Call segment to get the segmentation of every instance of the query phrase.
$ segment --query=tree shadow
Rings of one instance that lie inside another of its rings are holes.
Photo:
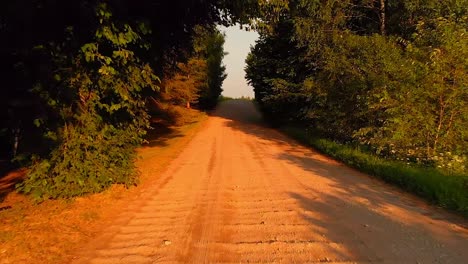
[[[337,258],[332,261],[338,261],[351,258],[356,261],[399,263],[408,263],[408,260],[422,260],[422,263],[464,263],[468,258],[468,251],[464,251],[459,248],[468,248],[468,220],[434,206],[414,195],[405,192],[397,187],[357,171],[301,145],[294,140],[271,128],[262,120],[260,115],[251,102],[234,100],[225,102],[210,115],[223,119],[226,125],[230,128],[252,136],[264,146],[281,146],[282,152],[275,157],[291,175],[279,175],[271,177],[290,177],[300,183],[298,190],[292,190],[287,194],[297,201],[303,211],[298,212],[303,219],[311,224],[311,233],[319,230],[330,241],[340,246],[330,248]]]
[[[294,143],[296,141],[289,138],[277,130],[272,129],[271,125],[265,121],[253,102],[248,100],[236,99],[222,102],[215,111],[209,113],[210,116],[224,119],[225,125],[228,127],[259,138],[269,140],[281,145]]]
[[[449,219],[443,217],[435,219],[445,221],[433,226],[433,222],[424,221],[424,215],[419,216],[417,207],[409,209],[398,208],[398,203],[392,207],[393,202],[387,203],[381,201],[381,207],[376,207],[356,201],[352,190],[347,196],[311,192],[307,193],[299,192],[290,192],[289,196],[297,200],[303,210],[298,214],[305,220],[310,223],[313,228],[312,232],[319,230],[329,243],[341,245],[339,248],[331,247],[335,257],[334,261],[353,261],[397,263],[409,263],[414,260],[418,263],[464,263],[468,257],[468,252],[465,250],[468,246],[467,234],[463,231],[459,233],[448,229],[447,224],[454,223]]]
[[[26,174],[26,169],[19,169],[15,167],[7,161],[0,160],[0,203],[2,203],[8,194],[15,191],[15,185],[21,182],[24,178]]]
[[[297,141],[276,130],[271,128],[262,118],[259,112],[251,101],[243,100],[232,100],[223,102],[223,105],[210,115],[225,119],[225,124],[230,128],[253,136],[259,140],[266,141],[270,144],[274,144],[284,147],[285,151],[277,156],[278,159],[299,167],[303,170],[325,178],[334,182],[334,186],[347,195],[364,195],[365,197],[372,196],[373,199],[368,201],[374,206],[379,206],[384,205],[390,201],[405,201],[399,205],[409,209],[413,209],[418,208],[422,214],[430,216],[432,214],[428,210],[435,210],[445,215],[444,217],[454,216],[450,219],[467,228],[467,221],[463,218],[431,205],[426,201],[382,180],[360,172],[345,165],[307,146],[303,145]],[[364,184],[356,183],[356,178],[364,180]],[[434,220],[437,220],[443,216],[432,215]]]
[[[346,258],[353,257],[353,261],[368,261],[373,262],[388,261],[391,257],[390,263],[402,263],[409,260],[417,260],[423,263],[462,263],[468,259],[468,252],[459,249],[468,247],[468,221],[464,218],[432,205],[418,197],[389,184],[353,169],[309,149],[294,145],[290,145],[283,153],[277,155],[277,159],[283,162],[288,166],[293,166],[304,172],[301,176],[296,176],[304,188],[289,192],[289,196],[297,200],[303,210],[300,214],[302,218],[324,232],[324,236],[334,243],[342,245],[341,249],[336,249],[336,256]]]
[[[187,109],[184,107],[158,102],[154,100],[148,105],[151,118],[150,123],[151,129],[147,131],[145,139],[148,143],[143,145],[143,147],[164,147],[168,146],[170,140],[176,138],[182,137],[185,135],[178,130],[182,127],[199,122],[199,111],[192,109]]]
[[[154,123],[150,126],[153,128],[148,131],[146,136],[145,139],[148,143],[144,144],[143,147],[164,147],[168,146],[168,141],[175,138],[183,137],[183,134],[178,131],[174,125],[171,125],[163,123]]]
[[[380,179],[358,171],[310,149],[304,148],[298,151],[298,147],[290,146],[284,153],[280,154],[277,158],[287,163],[298,167],[302,170],[311,173],[316,177],[320,177],[329,181],[329,186],[333,188],[336,195],[342,197],[358,197],[365,204],[374,208],[398,207],[402,210],[424,216],[436,221],[440,220],[444,220],[464,228],[468,230],[468,220],[444,209],[436,207],[425,200],[413,194],[409,193],[394,185],[387,183]]]

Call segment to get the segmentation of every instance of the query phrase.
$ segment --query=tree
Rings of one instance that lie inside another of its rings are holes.
[[[64,70],[55,72],[55,79],[61,83],[52,89],[38,85],[34,89],[47,102],[49,107],[59,115],[59,119],[52,126],[57,128],[46,133],[56,146],[47,157],[37,160],[33,165],[27,179],[20,185],[20,190],[26,193],[30,193],[37,199],[68,197],[98,192],[115,183],[120,183],[128,185],[135,184],[137,180],[133,163],[135,156],[134,146],[141,143],[149,125],[149,117],[146,113],[145,104],[142,94],[143,89],[157,89],[157,78],[150,67],[138,59],[132,49],[141,44],[141,32],[135,31],[129,24],[119,24],[112,22],[112,14],[105,4],[99,4],[96,8],[96,15],[99,21],[94,40],[83,45],[78,53],[72,57],[59,56],[56,61]],[[144,30],[145,26],[141,24],[140,29]]]
[[[141,142],[149,123],[145,103],[148,98],[159,98],[162,91],[157,89],[158,82],[157,75],[165,83],[176,74],[176,68],[182,68],[181,72],[199,75],[194,81],[194,86],[207,87],[205,77],[210,66],[215,71],[215,59],[193,58],[195,27],[211,28],[217,23],[227,24],[246,19],[247,12],[239,10],[240,1],[201,0],[191,1],[175,1],[147,0],[137,2],[125,0],[110,1],[92,0],[81,1],[31,0],[20,0],[3,4],[0,10],[0,37],[8,41],[0,42],[0,55],[2,66],[3,95],[0,100],[0,145],[2,149],[2,159],[15,158],[16,162],[25,161],[21,165],[32,164],[30,175],[20,188],[23,192],[33,193],[36,198],[59,197],[68,197],[102,190],[114,183],[134,184],[137,176],[133,167],[134,149]],[[201,95],[198,89],[185,98],[182,94],[173,100],[195,101]],[[221,65],[211,87],[219,89],[223,74]],[[217,91],[209,96],[215,99]]]
[[[261,36],[248,58],[247,77],[256,90],[256,97],[265,113],[283,121],[305,123],[323,135],[342,142],[357,142],[366,145],[381,155],[388,157],[428,163],[436,162],[439,166],[466,162],[466,122],[466,102],[467,98],[466,81],[466,27],[467,4],[465,0],[443,1],[408,1],[390,0],[328,1],[299,0],[290,2],[282,11],[278,21],[264,20],[269,23],[270,31],[262,31]],[[279,25],[291,25],[282,29]],[[288,62],[289,68],[280,62]]]
[[[191,104],[196,104],[203,108],[213,108],[216,104],[219,97],[222,91],[222,86],[223,82],[226,77],[225,68],[221,62],[225,54],[223,48],[224,42],[224,36],[214,27],[210,27],[206,28],[199,26],[196,27],[193,42],[193,51],[191,56],[186,63],[178,63],[178,68],[174,75],[163,81],[164,91],[162,95],[162,99],[177,105],[186,105],[189,109]]]
[[[69,1],[45,0],[19,0],[2,4],[0,11],[0,38],[6,40],[0,44],[0,56],[2,63],[2,88],[4,96],[0,98],[0,146],[2,146],[2,159],[11,159],[13,152],[17,152],[17,160],[24,156],[28,160],[32,153],[44,155],[52,148],[49,141],[42,138],[42,134],[56,128],[43,125],[38,127],[32,124],[37,119],[48,120],[48,125],[54,126],[54,122],[60,119],[39,96],[31,91],[35,85],[41,85],[47,89],[60,86],[63,80],[55,80],[54,72],[62,70],[62,65],[56,60],[60,57],[73,58],[84,44],[94,41],[97,24],[95,13],[95,8],[102,0]],[[115,0],[117,1],[105,1],[112,12],[112,21],[128,25],[137,31],[142,22],[146,25],[145,34],[140,36],[145,43],[146,49],[131,49],[141,61],[149,64],[153,70],[161,79],[165,79],[164,73],[172,73],[180,63],[186,63],[193,50],[193,38],[196,26],[211,27],[216,23],[229,24],[240,20],[244,21],[255,8],[257,0],[247,2],[252,9],[241,6],[247,1],[225,1],[215,0],[177,1],[145,0],[141,1]],[[157,92],[145,92],[145,96],[157,97]]]
[[[214,27],[207,30],[202,30],[197,38],[194,49],[197,57],[206,61],[206,69],[207,81],[206,85],[199,90],[199,106],[206,109],[213,108],[215,107],[222,92],[222,85],[227,76],[225,72],[226,68],[223,64],[223,59],[226,54],[224,51],[225,36]]]
[[[306,76],[307,67],[302,59],[303,50],[299,48],[294,48],[297,44],[292,38],[292,22],[287,20],[277,23],[270,31],[271,35],[261,35],[260,38],[252,49],[246,60],[247,65],[246,70],[246,78],[250,85],[254,86],[255,97],[266,116],[272,122],[277,124],[292,118],[301,119],[306,111],[309,97],[301,84]]]
[[[192,103],[197,103],[199,98],[199,91],[202,89],[206,89],[207,69],[206,61],[200,59],[192,58],[186,63],[179,63],[177,73],[172,77],[164,81],[163,86],[165,90],[163,94],[163,99],[171,102],[176,105],[182,104],[188,108],[190,108]]]
[[[455,165],[453,160],[467,155],[466,129],[463,128],[468,126],[468,75],[468,61],[466,60],[468,43],[466,35],[467,22],[466,18],[458,22],[443,18],[439,18],[432,21],[422,22],[418,25],[414,43],[408,47],[408,55],[417,72],[416,81],[410,89],[402,90],[393,95],[393,100],[398,99],[401,103],[386,110],[392,114],[387,123],[380,129],[387,131],[393,131],[392,135],[385,137],[376,137],[380,144],[385,143],[392,146],[392,150],[401,157],[437,162],[440,166]]]

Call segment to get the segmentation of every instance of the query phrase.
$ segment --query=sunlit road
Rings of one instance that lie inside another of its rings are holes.
[[[222,103],[201,132],[197,134],[188,146],[139,202],[122,209],[122,215],[78,255],[75,263],[304,263],[468,263],[468,233],[465,220],[428,205],[416,198],[344,166],[300,145],[262,124],[252,102],[235,100]]]

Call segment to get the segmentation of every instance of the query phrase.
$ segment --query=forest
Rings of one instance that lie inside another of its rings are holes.
[[[468,136],[468,0],[439,1],[435,0],[418,1],[408,0],[290,0],[278,5],[274,16],[270,16],[259,31],[260,37],[247,59],[246,77],[254,88],[256,99],[265,116],[276,126],[293,125],[298,126],[317,136],[342,144],[356,146],[385,159],[437,168],[449,174],[467,174]]]
[[[26,180],[17,186],[18,190],[38,200],[76,196],[99,192],[114,184],[135,185],[138,181],[134,163],[136,156],[135,148],[143,143],[154,118],[174,119],[178,108],[193,107],[204,110],[214,107],[222,91],[221,86],[226,76],[223,62],[225,36],[217,29],[217,25],[229,25],[242,19],[239,3],[211,0],[181,1],[146,0],[137,2],[124,0],[108,1],[103,0],[71,1],[45,0],[20,0],[3,4],[0,13],[0,55],[2,67],[1,75],[3,94],[0,100],[0,155],[2,170],[8,167],[29,167]]]
[[[216,27],[240,24],[248,30],[255,30],[261,35],[247,59],[246,77],[255,90],[256,101],[266,119],[276,126],[295,125],[304,130],[342,144],[356,145],[386,159],[438,168],[453,174],[466,174],[467,157],[468,97],[468,0],[256,0],[236,1],[214,0],[145,0],[141,1],[115,0],[60,1],[56,0],[19,0],[5,3],[0,11],[0,51],[3,95],[0,99],[0,166],[15,166],[28,167],[28,177],[17,186],[18,190],[39,200],[70,197],[99,192],[114,184],[134,185],[139,182],[134,162],[137,157],[135,149],[143,143],[155,117],[172,119],[178,108],[210,109],[216,106],[226,74],[223,62],[225,37]]]
[[[420,263],[468,263],[468,0],[28,0],[3,1],[0,10],[0,231],[0,263]],[[236,100],[222,96],[223,82],[229,72],[222,61],[231,45],[224,45],[229,36],[220,31],[221,26],[256,32],[259,36],[245,60],[245,78],[254,89],[255,97]]]

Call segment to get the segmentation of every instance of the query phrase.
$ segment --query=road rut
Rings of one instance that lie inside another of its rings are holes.
[[[468,263],[468,233],[465,220],[429,205],[415,197],[347,167],[299,144],[262,124],[260,116],[251,102],[239,100],[223,102],[206,123],[206,127],[194,137],[187,147],[168,169],[141,197],[122,210],[121,215],[77,255],[74,263],[335,263]]]

